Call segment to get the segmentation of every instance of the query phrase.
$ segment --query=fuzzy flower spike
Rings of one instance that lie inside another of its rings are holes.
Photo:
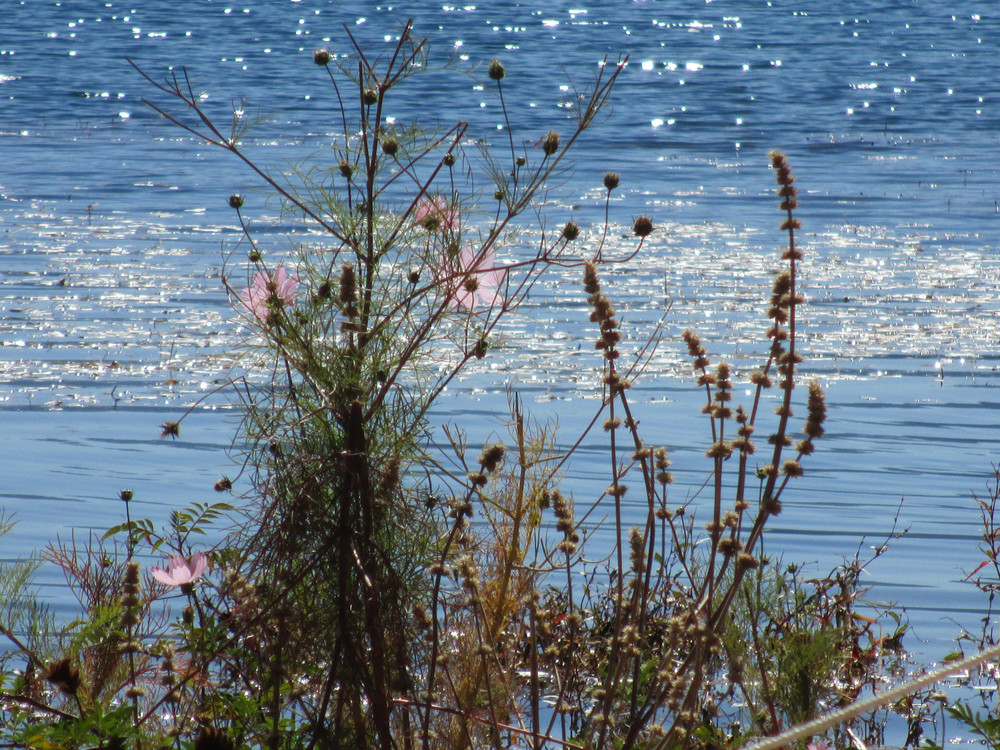
[[[273,306],[289,306],[295,303],[299,281],[297,277],[289,274],[283,266],[278,266],[272,274],[262,271],[256,273],[251,283],[244,291],[239,294],[239,298],[258,320],[266,322]]]
[[[195,552],[189,560],[180,555],[172,555],[169,559],[167,569],[153,567],[150,572],[156,580],[168,586],[174,587],[189,584],[200,578],[205,573],[208,563],[208,559],[204,552]]]

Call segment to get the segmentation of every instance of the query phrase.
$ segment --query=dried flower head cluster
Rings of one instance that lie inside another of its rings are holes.
[[[616,313],[610,301],[602,292],[597,270],[597,264],[592,261],[587,261],[584,265],[584,289],[588,295],[588,302],[591,306],[590,321],[598,324],[600,329],[600,335],[595,344],[595,348],[601,351],[606,360],[612,363],[621,356],[617,346],[621,339],[618,321],[615,317]],[[614,384],[610,383],[613,393],[617,393],[618,389],[625,387],[617,380]]]
[[[141,589],[139,563],[130,560],[126,565],[122,602],[124,610],[122,617],[122,627],[128,631],[139,623],[141,610]]]
[[[546,491],[545,496],[546,503],[551,507],[556,518],[556,530],[564,536],[557,548],[568,556],[572,556],[576,553],[580,538],[575,526],[573,506],[558,489]]]

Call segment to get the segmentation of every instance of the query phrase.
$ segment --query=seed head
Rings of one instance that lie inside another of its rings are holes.
[[[804,473],[800,463],[794,460],[788,460],[783,463],[782,472],[790,477],[800,477]]]
[[[325,48],[319,48],[314,51],[314,64],[321,66],[327,66],[331,60],[331,53],[329,49]]]
[[[505,68],[501,62],[495,58],[490,61],[488,73],[491,80],[498,81],[502,80],[505,75]]]
[[[473,354],[476,359],[483,359],[488,351],[489,345],[486,338],[480,338],[473,349]]]
[[[635,235],[641,238],[644,238],[650,235],[654,229],[651,219],[644,215],[643,215],[634,220],[633,231]]]
[[[579,236],[580,230],[579,226],[571,221],[564,226],[562,233],[562,237],[569,241],[575,240]]]
[[[500,443],[495,443],[485,448],[479,458],[480,463],[485,472],[492,473],[497,467],[503,458],[505,451],[505,446]]]
[[[604,176],[603,181],[604,187],[610,192],[619,186],[619,174],[615,172],[607,172]]]
[[[545,155],[549,156],[555,153],[558,149],[560,145],[560,137],[558,133],[554,131],[550,131],[544,138],[542,142],[542,149]]]

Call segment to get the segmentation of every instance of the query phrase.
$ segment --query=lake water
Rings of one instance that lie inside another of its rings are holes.
[[[714,354],[748,370],[763,350],[761,317],[781,242],[767,151],[785,149],[798,179],[804,263],[806,371],[819,377],[829,393],[828,432],[772,525],[769,550],[823,571],[858,549],[881,544],[895,521],[909,532],[869,568],[872,597],[907,607],[915,635],[905,644],[934,660],[947,652],[960,624],[974,629],[986,602],[961,579],[978,564],[979,516],[972,494],[985,495],[997,457],[1000,347],[1000,81],[992,74],[1000,48],[1000,21],[993,2],[837,1],[821,3],[596,0],[592,2],[409,4],[417,34],[430,37],[434,59],[468,65],[503,59],[516,138],[533,142],[550,129],[568,131],[569,77],[586,82],[605,56],[630,55],[610,112],[577,150],[576,166],[549,209],[553,224],[572,218],[587,230],[603,219],[601,176],[610,169],[622,174],[612,205],[614,252],[627,252],[630,219],[646,212],[658,227],[639,259],[603,274],[635,349],[667,309],[665,340],[633,393],[650,440],[671,448],[680,504],[704,480],[707,434],[678,332],[691,325]],[[0,484],[0,505],[21,522],[0,553],[14,558],[61,534],[102,530],[121,520],[120,489],[136,491],[136,511],[163,518],[171,507],[216,499],[211,484],[236,470],[226,455],[237,417],[214,389],[224,381],[244,335],[219,280],[239,237],[227,197],[256,185],[236,161],[206,149],[142,105],[154,92],[125,61],[126,55],[157,78],[171,65],[186,65],[210,109],[222,117],[242,99],[266,118],[253,132],[253,156],[277,167],[324,149],[340,121],[313,49],[347,50],[344,25],[375,48],[407,18],[393,5],[313,0],[257,2],[26,0],[0,6]],[[595,361],[579,279],[552,277],[526,302],[507,349],[452,388],[435,419],[499,426],[508,383],[519,389],[538,418],[559,417],[565,444],[593,413]],[[396,101],[398,117],[423,116],[435,124],[467,118],[477,138],[505,138],[498,102],[467,76],[432,72]],[[296,226],[269,223],[265,197],[248,191],[247,211],[264,245],[278,252]],[[581,501],[605,480],[586,467],[601,449],[588,443],[568,482]],[[158,425],[190,410],[178,441],[160,440]],[[46,574],[54,603],[70,606],[57,576]]]

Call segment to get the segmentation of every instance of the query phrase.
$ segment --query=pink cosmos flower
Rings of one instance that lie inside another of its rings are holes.
[[[816,742],[807,744],[807,750],[830,750],[829,744],[821,740]]]
[[[491,250],[477,261],[478,255],[472,247],[466,246],[460,251],[458,262],[460,272],[469,274],[458,279],[459,286],[450,299],[455,306],[466,308],[472,312],[477,306],[491,308],[502,298],[500,287],[506,277],[506,271],[496,267],[495,255]]]
[[[276,300],[285,305],[292,305],[295,301],[299,281],[297,277],[289,274],[285,268],[279,265],[271,275],[263,271],[256,273],[250,285],[244,291],[239,294],[239,298],[258,320],[266,321],[271,308],[270,303]]]
[[[204,553],[197,552],[188,560],[179,554],[170,556],[167,569],[153,567],[150,572],[155,579],[166,585],[175,587],[191,583],[201,577],[207,569],[208,559]]]
[[[457,207],[448,203],[442,196],[437,195],[426,199],[422,199],[417,203],[414,213],[414,219],[415,223],[431,232],[446,231],[453,231],[458,229],[459,219]]]

